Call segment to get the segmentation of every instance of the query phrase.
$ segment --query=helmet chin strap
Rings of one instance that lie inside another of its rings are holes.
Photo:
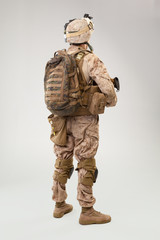
[[[94,49],[93,48],[88,42],[85,42],[81,43],[70,43],[70,45],[76,45],[77,46],[83,44],[87,44],[91,52],[93,52]]]

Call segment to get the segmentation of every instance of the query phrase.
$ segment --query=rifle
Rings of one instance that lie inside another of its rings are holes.
[[[118,78],[116,77],[110,80],[112,81],[114,86],[117,90],[118,92],[120,89],[120,83]]]

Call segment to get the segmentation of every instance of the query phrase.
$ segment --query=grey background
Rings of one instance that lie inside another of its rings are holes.
[[[160,200],[160,158],[159,147],[160,139],[159,130],[160,114],[159,99],[160,85],[159,81],[160,71],[160,0],[121,0],[77,1],[69,0],[65,1],[43,0],[19,0],[9,1],[1,1],[0,14],[1,36],[0,53],[1,79],[0,96],[1,100],[0,135],[0,217],[1,227],[0,236],[2,240],[37,239],[84,239],[91,238],[132,240],[147,239],[160,240],[159,220],[160,210],[159,204]],[[46,63],[56,50],[68,47],[63,38],[63,26],[69,19],[82,17],[85,12],[94,17],[95,30],[92,36],[91,43],[95,49],[95,53],[105,64],[111,76],[118,76],[121,83],[121,90],[118,94],[118,103],[116,108],[106,109],[105,114],[100,116],[100,146],[96,156],[99,175],[97,182],[94,186],[94,194],[97,200],[95,206],[97,210],[111,214],[112,222],[106,225],[80,226],[78,222],[80,208],[76,198],[77,175],[75,171],[72,179],[68,181],[67,189],[68,193],[68,201],[74,205],[74,211],[70,214],[59,220],[52,218],[53,204],[51,197],[52,176],[55,157],[53,153],[52,144],[49,138],[50,134],[50,127],[47,120],[49,113],[45,106],[44,101],[43,83],[44,69]]]

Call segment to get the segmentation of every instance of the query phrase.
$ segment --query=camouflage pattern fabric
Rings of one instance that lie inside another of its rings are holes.
[[[72,158],[74,156],[79,163],[85,159],[93,158],[96,154],[98,148],[99,142],[99,119],[98,115],[91,115],[89,116],[79,116],[67,117],[67,142],[65,146],[60,146],[54,143],[54,151],[57,158],[68,159]],[[97,84],[101,90],[107,97],[107,107],[116,106],[117,99],[113,84],[109,75],[102,61],[93,53],[90,53],[83,58],[83,63],[82,67],[86,80],[88,84],[94,80]],[[93,206],[96,201],[92,191],[92,186],[87,186],[82,183],[84,177],[87,172],[84,168],[80,168],[78,172],[78,178],[77,197],[79,204],[83,207],[88,207]],[[67,197],[66,186],[54,180],[52,189],[53,191],[53,200],[57,202],[63,202]],[[68,50],[69,54],[73,53],[77,51],[79,47],[77,46],[71,46]],[[58,169],[61,173],[64,169]]]
[[[116,92],[115,91],[114,86],[112,82],[108,72],[103,62],[93,53],[89,53],[83,58],[83,62],[82,69],[87,82],[89,84],[94,80],[97,84],[102,92],[103,93],[107,96],[107,107],[115,106],[117,102]],[[72,46],[68,49],[68,53],[70,54],[78,50],[78,46],[70,45]]]
[[[99,119],[98,115],[92,115],[88,116],[67,117],[67,136],[68,138],[66,146],[61,146],[54,144],[54,151],[57,158],[65,159],[69,159],[75,156],[76,160],[79,162],[85,159],[92,158],[95,156],[98,148],[99,140]],[[87,172],[85,169],[81,168],[78,172],[79,181],[77,190],[78,190],[77,198],[81,206],[91,206],[95,203],[95,199],[92,193],[92,187],[84,185],[81,183],[84,176]],[[58,202],[60,201],[64,201],[67,197],[66,189],[64,184],[59,183],[54,180],[52,189],[53,191],[53,200]],[[62,169],[57,169],[62,172]]]

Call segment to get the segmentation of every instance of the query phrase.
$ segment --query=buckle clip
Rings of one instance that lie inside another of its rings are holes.
[[[93,23],[91,21],[88,25],[89,30],[93,30],[94,28],[93,27]]]

